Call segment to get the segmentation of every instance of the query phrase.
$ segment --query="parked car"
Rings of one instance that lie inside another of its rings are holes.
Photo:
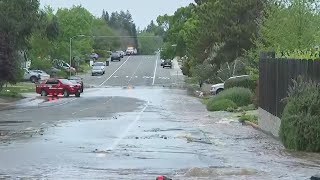
[[[115,52],[114,51],[111,55],[111,61],[112,61],[116,60],[121,61],[121,57],[119,53]]]
[[[46,73],[42,71],[40,74],[40,71],[42,70],[29,70],[25,68],[23,68],[24,72],[24,74],[23,79],[29,81],[33,82],[34,83],[39,81],[40,80],[46,80],[50,78],[50,77],[51,76]]]
[[[81,88],[81,92],[82,94],[84,90],[84,86],[83,79],[81,77],[75,76],[71,76],[67,79],[69,80],[75,84],[80,84]]]
[[[164,59],[161,59],[161,66],[163,66],[165,61]]]
[[[224,89],[224,83],[220,83],[212,85],[210,91],[212,95],[216,95],[223,91]],[[250,75],[241,75],[239,76],[234,76],[227,79],[226,81],[228,81],[228,80],[237,78],[246,77]]]
[[[68,72],[76,72],[76,69],[67,63],[63,62],[62,64],[62,68]]]
[[[163,68],[167,67],[172,68],[172,64],[171,60],[165,60],[163,63]]]
[[[37,85],[36,86],[36,93],[41,94],[41,96],[46,96],[50,95],[54,96],[63,95],[64,97],[68,97],[73,94],[77,97],[80,97],[81,91],[81,87],[79,84],[75,84],[70,81],[67,79],[49,79]]]

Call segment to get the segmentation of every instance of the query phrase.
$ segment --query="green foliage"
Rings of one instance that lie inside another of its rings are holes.
[[[240,116],[239,120],[243,122],[244,121],[248,121],[254,123],[254,124],[258,124],[258,116],[244,113]]]
[[[206,80],[210,79],[210,77],[214,74],[214,70],[212,66],[209,64],[199,64],[197,65],[191,69],[192,76],[196,78],[197,80],[199,85],[202,86],[202,85]]]
[[[234,102],[238,107],[245,106],[246,106],[252,103],[252,97],[253,95],[250,89],[245,88],[241,87],[235,87],[223,91],[217,95],[212,98],[212,101],[218,101],[222,99],[228,99]]]
[[[120,38],[118,37],[111,37],[114,36],[118,36],[118,34],[112,30],[108,25],[107,27],[105,20],[103,19],[96,19],[95,18],[94,23],[92,30],[94,36],[97,36],[94,40],[93,48],[97,54],[99,54],[98,52],[109,50],[118,50],[120,47]],[[101,37],[101,38],[99,36],[112,36],[110,37]],[[106,55],[107,54],[103,53],[103,57],[106,57]]]
[[[39,17],[38,11],[39,3],[38,1],[30,0],[20,0],[14,1],[6,0],[2,0],[0,3],[0,17],[1,21],[0,28],[0,90],[4,84],[8,82],[14,84],[20,80],[20,70],[19,53],[24,50],[28,48],[28,40],[37,21]]]
[[[243,76],[245,77],[241,77],[229,79],[225,81],[224,87],[225,89],[229,89],[235,87],[241,87],[250,89],[251,91],[255,91],[257,84],[257,79],[255,77],[251,76]]]
[[[121,38],[121,43],[120,47],[125,49],[129,46],[133,46],[138,49],[139,49],[136,27],[134,23],[133,22],[132,16],[129,11],[123,12],[125,11],[121,11],[119,12],[115,12],[111,13],[109,20],[108,25],[117,32],[118,35],[123,36],[131,36],[127,38]]]
[[[154,36],[156,35],[154,33],[146,32],[142,32],[138,34],[139,48],[139,54],[146,55],[154,55],[154,52],[161,48],[162,44],[162,38],[158,36]],[[155,37],[152,37],[153,36]]]
[[[317,1],[290,0],[288,3],[282,2],[276,4],[272,4],[267,13],[268,17],[264,22],[261,31],[264,38],[265,43],[267,47],[271,47],[275,49],[280,51],[287,50],[291,51],[297,49],[308,49],[314,46],[314,45],[318,45],[316,39],[318,40],[319,36],[319,30],[317,25],[319,22],[319,15],[315,13],[314,7],[316,7],[318,3]]]
[[[228,99],[223,99],[215,100],[214,98],[212,99],[207,102],[207,110],[210,111],[225,111],[231,108],[233,109],[237,107],[237,106],[232,100]]]
[[[69,74],[67,71],[61,70],[62,71],[58,71],[54,76],[57,78],[68,78]]]
[[[286,101],[287,103],[283,112],[281,120],[280,135],[282,141],[286,148],[291,149],[297,150],[308,151],[320,152],[320,141],[319,137],[320,127],[320,114],[319,116],[320,108],[320,90],[319,92],[320,85],[314,82],[310,81],[309,82],[302,79],[298,79],[298,81],[295,81],[293,87],[290,88]]]
[[[52,61],[50,59],[46,59],[36,58],[32,60],[31,67],[30,67],[31,69],[40,70],[47,70],[51,68],[52,66]]]
[[[22,98],[21,94],[17,93],[19,92],[11,91],[0,91],[0,97],[4,97],[17,98]]]

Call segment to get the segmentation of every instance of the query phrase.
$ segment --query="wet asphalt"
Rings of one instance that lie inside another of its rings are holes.
[[[131,56],[110,64],[105,75],[93,77],[89,74],[83,75],[85,84],[92,88],[87,88],[80,98],[36,98],[31,101],[23,101],[11,109],[0,111],[0,178],[9,179],[125,179],[133,180],[140,179],[155,179],[159,175],[166,175],[174,179],[306,179],[320,171],[320,158],[319,154],[301,153],[285,151],[282,145],[276,140],[249,126],[243,126],[231,113],[209,113],[197,98],[188,96],[186,90],[173,88],[167,88],[174,84],[183,83],[183,79],[178,68],[168,69],[163,69],[157,56]]]

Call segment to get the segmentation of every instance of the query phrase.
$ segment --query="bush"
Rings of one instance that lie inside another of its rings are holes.
[[[235,88],[228,89],[223,91],[217,95],[212,98],[213,101],[217,101],[223,99],[228,99],[232,101],[239,107],[246,106],[252,103],[252,100],[253,94],[250,89],[245,88],[241,87],[233,87]]]
[[[313,82],[309,82],[301,80],[294,82],[294,86],[289,89],[288,98],[286,98],[286,105],[282,115],[280,130],[280,137],[285,147],[289,149],[300,150],[307,151],[320,152],[320,91],[319,92],[320,85]]]
[[[68,78],[69,74],[69,73],[63,70],[59,71],[54,75],[56,78]]]
[[[210,111],[225,111],[229,109],[232,109],[237,108],[237,105],[232,101],[228,99],[221,99],[217,101],[216,101],[213,99],[212,99],[208,101],[207,106],[207,110]]]
[[[224,87],[225,89],[229,89],[235,87],[241,87],[250,89],[251,91],[255,91],[257,84],[257,78],[253,76],[244,76],[246,77],[241,77],[237,78],[229,79],[225,82]]]
[[[240,119],[239,117],[240,122],[248,121],[254,123],[254,124],[258,124],[258,117],[256,115],[252,115],[244,113],[240,116]]]
[[[29,68],[33,69],[46,70],[51,68],[53,64],[51,60],[47,59],[44,59],[37,58],[33,59],[31,63],[31,67]]]

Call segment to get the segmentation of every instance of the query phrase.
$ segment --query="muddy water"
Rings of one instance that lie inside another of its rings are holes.
[[[28,139],[19,140],[0,145],[0,177],[14,178],[25,177],[49,179],[152,179],[159,175],[166,175],[174,179],[281,179],[306,179],[319,171],[319,154],[297,153],[285,151],[279,142],[248,126],[243,126],[228,113],[208,113],[199,101],[186,95],[186,91],[178,90],[170,90],[155,88],[136,88],[134,89],[98,89],[91,94],[87,94],[84,98],[90,98],[90,102],[96,102],[97,106],[87,112],[83,111],[73,118],[65,119],[53,127],[43,129],[43,135],[38,135]],[[99,111],[105,106],[109,108],[113,106],[119,107],[118,112],[112,109],[112,115],[100,113],[100,116],[94,116],[94,110]],[[112,101],[108,100],[110,106],[100,99],[104,97],[123,97]],[[133,103],[136,108],[124,112],[123,109]],[[132,100],[128,101],[124,98],[133,98],[140,99],[139,104]],[[66,106],[71,112],[72,107]],[[93,99],[97,95],[97,100]]]

